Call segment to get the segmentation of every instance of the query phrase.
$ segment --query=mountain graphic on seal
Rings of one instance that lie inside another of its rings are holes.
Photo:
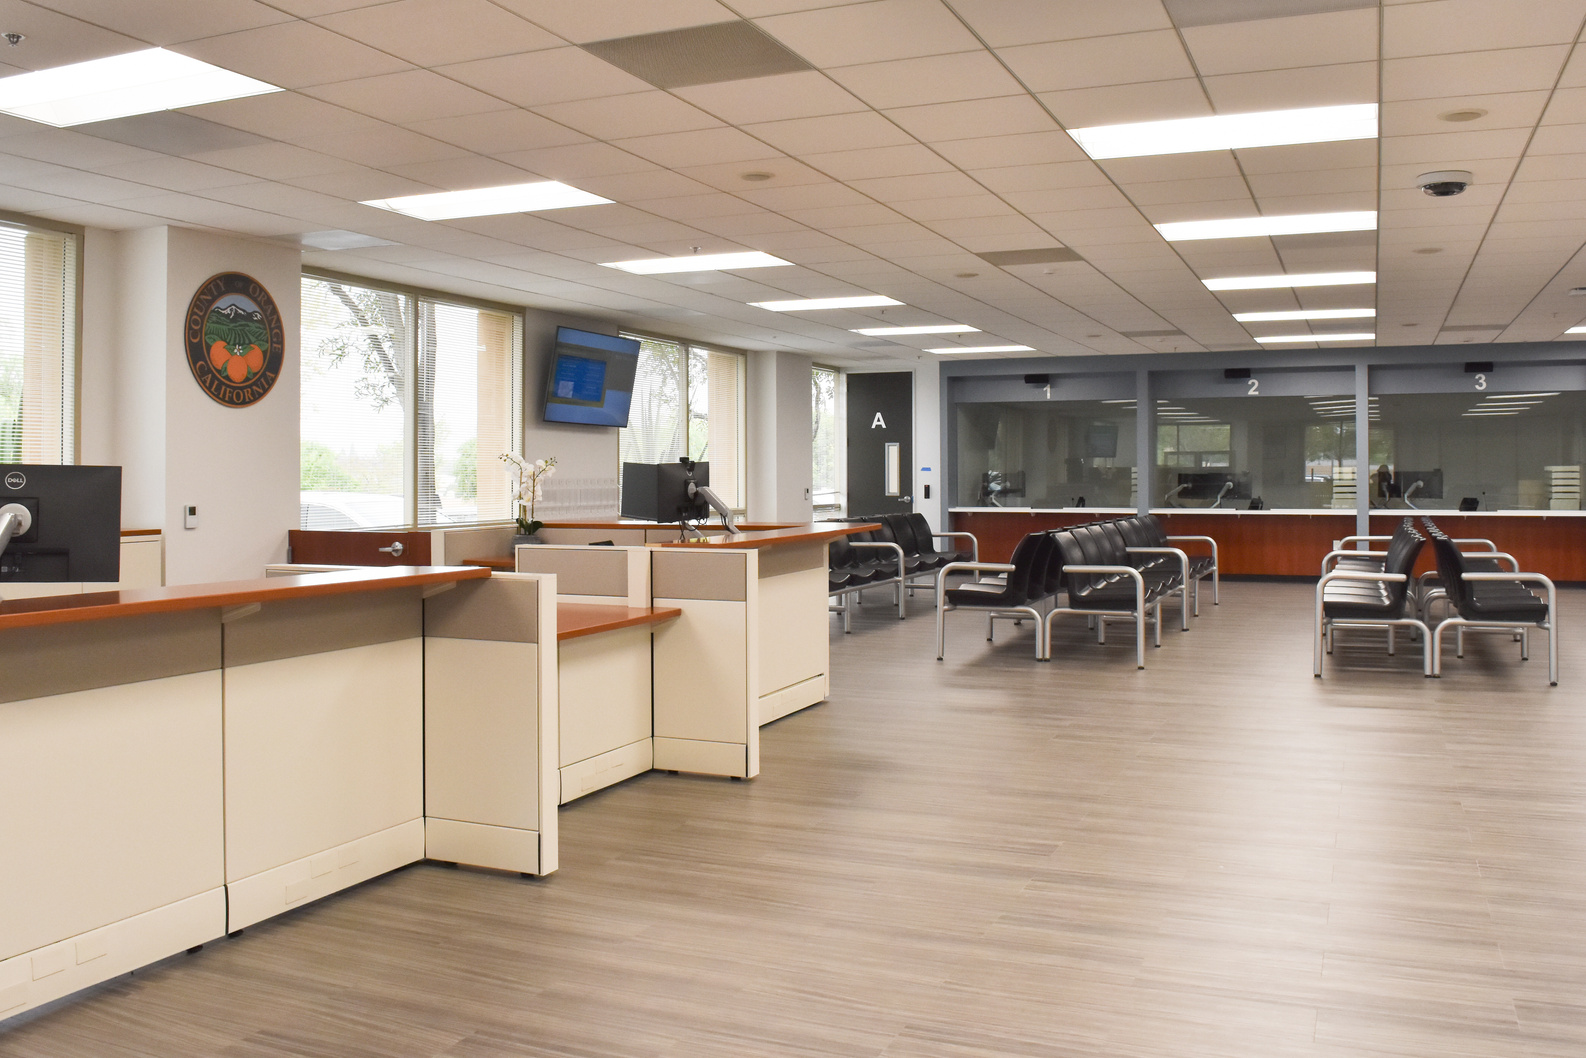
[[[211,314],[225,316],[228,322],[234,323],[244,319],[260,323],[264,323],[264,318],[261,312],[257,310],[249,310],[239,305],[233,304],[213,310]]]

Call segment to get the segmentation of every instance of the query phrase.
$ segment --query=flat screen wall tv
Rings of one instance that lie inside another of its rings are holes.
[[[627,427],[640,350],[639,340],[589,332],[559,326],[547,381],[544,414],[544,421],[615,427]]]

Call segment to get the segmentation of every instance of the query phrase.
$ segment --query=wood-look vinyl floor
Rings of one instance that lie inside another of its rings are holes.
[[[947,661],[934,662],[930,614],[922,596],[901,624],[877,598],[834,643],[832,700],[763,729],[761,777],[747,784],[651,773],[563,809],[561,872],[541,881],[420,864],[0,1027],[3,1058],[285,1058],[744,1058],[750,1056],[917,1058],[1445,1058],[1580,1058],[1586,1039],[1586,591],[1563,590],[1562,687],[1547,687],[1544,640],[1522,666],[1513,643],[1480,636],[1439,682],[1422,679],[1413,647],[1387,659],[1379,635],[1346,635],[1319,682],[1310,667],[1310,586],[1231,582],[1186,635],[1170,628],[1140,673],[1122,627],[1098,648],[1078,620],[1060,623],[1052,664],[1033,662],[1029,630],[1002,625],[992,646],[975,614],[951,614]]]

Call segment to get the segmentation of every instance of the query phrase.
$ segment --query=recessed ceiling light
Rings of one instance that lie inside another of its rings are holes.
[[[1234,314],[1234,320],[1241,322],[1273,322],[1282,321],[1369,318],[1375,317],[1377,311],[1372,308],[1352,309],[1302,310],[1289,311],[1238,313]]]
[[[1377,104],[1359,104],[1090,127],[1070,130],[1070,134],[1093,160],[1280,145],[1375,138],[1378,133]]]
[[[1482,411],[1468,411],[1463,413],[1463,417],[1493,417],[1516,416],[1521,413],[1517,411],[1494,411],[1490,412]]]
[[[610,267],[641,275],[745,269],[778,266],[791,266],[789,262],[762,252],[752,251],[664,258],[635,260],[603,263],[603,267]]]
[[[928,349],[924,351],[935,354],[978,353],[996,353],[1011,352],[1034,351],[1032,347],[1025,345],[1004,345],[1002,346],[956,347]]]
[[[1492,400],[1508,400],[1532,398],[1546,398],[1560,395],[1560,391],[1551,391],[1549,392],[1523,393],[1503,394],[1495,394],[1483,399]]]
[[[1250,237],[1265,237],[1285,235],[1376,230],[1377,224],[1376,211],[1350,211],[1331,213],[1253,217],[1167,223],[1153,225],[1168,242]]]
[[[1368,332],[1356,333],[1276,335],[1272,336],[1255,336],[1256,341],[1267,344],[1342,341],[1370,341],[1375,340],[1375,334]]]
[[[756,307],[778,312],[891,306],[902,305],[903,302],[888,297],[876,295],[786,300],[755,303],[749,303]]]
[[[1586,334],[1586,326],[1575,326],[1577,327],[1572,327],[1566,330],[1565,334]]]
[[[1376,283],[1376,273],[1372,271],[1346,272],[1237,277],[1202,280],[1204,286],[1213,291],[1288,288],[1365,284]]]
[[[279,87],[161,48],[154,48],[0,78],[0,112],[58,127],[63,127],[281,91]]]
[[[853,333],[870,336],[970,333],[977,333],[979,329],[971,326],[955,324],[907,326],[853,329]]]
[[[539,211],[607,203],[612,201],[556,181],[543,181],[468,190],[432,193],[377,200],[366,200],[361,203],[427,221]]]
[[[1477,108],[1468,108],[1446,112],[1438,115],[1439,119],[1446,122],[1462,123],[1476,120],[1487,115],[1488,111]]]
[[[1484,402],[1476,406],[1473,410],[1510,409],[1518,409],[1525,410],[1541,404],[1543,401],[1496,401],[1494,402]]]

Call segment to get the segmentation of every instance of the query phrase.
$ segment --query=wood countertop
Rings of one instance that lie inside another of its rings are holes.
[[[558,641],[588,636],[633,626],[659,624],[681,617],[682,611],[678,607],[630,607],[614,605],[557,602]]]
[[[55,596],[0,603],[0,630],[100,620],[287,600],[441,584],[490,577],[490,570],[478,567],[393,566],[365,568],[341,572],[143,589]]]

